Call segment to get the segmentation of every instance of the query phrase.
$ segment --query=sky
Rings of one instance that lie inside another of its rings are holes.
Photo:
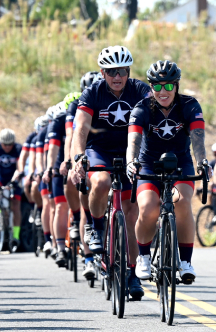
[[[111,14],[112,12],[112,16],[114,19],[117,18],[120,14],[120,12],[113,7],[112,4],[113,0],[97,0],[98,4],[99,12],[100,15],[104,10],[108,13],[106,14]],[[138,0],[138,6],[140,11],[142,12],[147,8],[153,9],[155,2],[159,1],[157,0]],[[216,0],[210,0],[209,2],[216,4]],[[189,0],[181,0],[181,2],[182,4],[188,1]],[[124,4],[122,7],[125,6]],[[123,2],[125,0],[121,1]]]

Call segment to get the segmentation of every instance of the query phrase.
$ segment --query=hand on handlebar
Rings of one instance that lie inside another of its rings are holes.
[[[43,182],[47,184],[50,182],[50,170],[48,169],[47,168],[44,172],[42,179]],[[52,169],[52,171],[52,177],[54,174]]]
[[[82,159],[84,158],[80,159],[76,164],[75,162],[74,170],[77,175],[80,179],[84,179],[86,175],[86,173],[83,166]],[[87,159],[87,169],[89,169],[90,165],[90,163]]]
[[[138,176],[135,177],[135,176],[139,170],[140,166],[141,166],[139,162],[137,161],[139,160],[135,160],[130,162],[127,164],[126,172],[127,176],[132,184],[135,178],[137,179],[140,179],[140,177]]]

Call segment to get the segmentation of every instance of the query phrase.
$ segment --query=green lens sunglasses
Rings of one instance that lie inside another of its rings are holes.
[[[177,84],[174,83],[168,83],[164,84],[153,84],[152,86],[154,90],[154,91],[158,92],[162,90],[162,88],[163,86],[166,91],[171,91],[173,90],[175,85]]]

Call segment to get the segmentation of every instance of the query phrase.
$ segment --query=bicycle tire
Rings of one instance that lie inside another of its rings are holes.
[[[125,280],[126,272],[125,247],[125,240],[124,219],[124,215],[120,212],[116,212],[115,216],[114,231],[113,245],[114,249],[114,256],[113,279],[114,291],[115,301],[115,305],[116,313],[118,318],[123,318],[125,306],[125,288],[126,284]]]
[[[199,210],[196,220],[196,231],[199,242],[203,247],[211,247],[216,245],[216,217],[214,221],[213,219],[215,215],[213,207],[210,205],[206,205]]]
[[[67,254],[67,261],[68,269],[69,271],[73,271],[73,263],[72,250],[70,247]]]
[[[168,220],[164,220],[163,225],[162,223],[162,228],[164,228],[164,233],[165,237],[164,240],[163,263],[163,289],[164,301],[165,317],[167,325],[172,325],[173,320],[174,316],[175,303],[176,283],[176,254],[177,238],[176,231],[175,218],[173,214],[169,212]]]
[[[73,276],[74,282],[77,282],[78,281],[77,264],[77,241],[75,240],[73,240],[73,247],[72,251],[73,261]]]
[[[111,294],[111,288],[110,271],[110,246],[109,248],[110,240],[110,229],[108,229],[106,240],[106,250],[104,254],[104,258],[106,266],[106,275],[104,277],[104,288],[105,298],[107,301],[110,300]]]
[[[94,288],[94,283],[95,279],[90,279],[89,281],[88,279],[88,284],[90,288]]]
[[[163,263],[164,249],[165,243],[164,245],[165,239],[165,229],[166,228],[162,227],[164,218],[164,216],[161,222],[161,228],[159,232],[159,267],[158,278],[160,297],[160,312],[161,322],[165,322],[166,321],[165,314],[164,297],[163,278],[162,267],[163,269]],[[155,255],[157,254],[155,253],[154,253]]]
[[[2,212],[0,209],[0,251],[2,251],[5,239],[5,236],[4,225]]]

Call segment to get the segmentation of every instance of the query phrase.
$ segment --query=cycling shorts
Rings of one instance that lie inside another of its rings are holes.
[[[158,195],[160,198],[160,195],[162,187],[162,183],[158,181],[146,180],[138,180],[137,189],[137,197],[142,191],[146,190],[150,190],[155,191]],[[192,163],[190,162],[184,162],[183,166],[179,161],[178,163],[178,168],[182,168],[182,174],[185,175],[194,175],[194,168]],[[154,174],[152,167],[148,166],[145,162],[144,166],[141,161],[142,168],[140,172],[140,174]],[[177,184],[184,183],[192,187],[193,191],[194,189],[194,181],[178,181],[173,183],[173,186],[176,186]],[[175,173],[172,174],[176,174],[176,171]]]
[[[38,187],[39,190],[41,194],[41,196],[44,196],[49,194],[49,192],[47,188],[47,184],[42,181],[41,181]]]
[[[126,155],[124,154],[116,155],[112,153],[107,153],[107,151],[103,151],[99,149],[95,150],[91,149],[87,149],[86,152],[87,157],[88,155],[88,159],[90,162],[90,167],[99,166],[113,167],[113,158],[122,158],[125,166],[126,162]],[[122,201],[129,199],[130,199],[131,195],[131,184],[129,180],[126,175],[127,174],[123,174],[121,179],[122,183],[122,188],[121,197]],[[94,172],[88,172],[88,175],[90,179]]]
[[[67,202],[67,201],[64,195],[63,182],[63,176],[57,176],[59,177],[54,177],[52,180],[52,190],[53,196],[55,203],[55,204]]]

